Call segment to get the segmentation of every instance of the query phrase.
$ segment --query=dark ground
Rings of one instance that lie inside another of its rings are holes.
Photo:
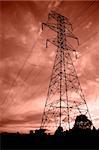
[[[0,134],[1,138],[1,150],[5,150],[7,149],[11,150],[18,149],[99,149],[99,128],[98,130],[94,129],[95,130],[88,130],[81,129],[77,130],[73,130],[62,132],[59,131],[57,132],[53,135],[47,134],[42,130],[36,130],[34,134],[31,130],[30,134],[26,134],[12,133],[2,133]]]

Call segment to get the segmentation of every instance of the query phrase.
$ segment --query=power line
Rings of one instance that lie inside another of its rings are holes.
[[[93,15],[94,11],[93,9],[91,13],[90,11],[90,15],[89,14],[85,16],[84,20],[88,19],[89,19],[89,18],[92,13]],[[80,26],[78,25],[83,25],[81,24],[83,21],[83,20],[81,21],[77,24],[75,29],[73,30],[75,30]],[[88,6],[88,8],[82,15],[87,11],[88,11],[88,9],[92,7],[95,3],[95,2],[91,4],[89,8]],[[76,23],[75,21],[74,24]],[[77,20],[76,18],[75,20]],[[81,16],[80,15],[80,17],[81,17]]]
[[[85,14],[86,10],[87,12],[88,10],[95,2],[96,1],[91,1],[88,5],[86,9],[86,7],[73,19],[72,22],[74,21],[74,25],[76,23],[75,20],[77,21],[78,18],[82,16],[81,15]]]
[[[24,81],[26,81],[29,77],[33,71],[32,69],[28,74]],[[87,10],[93,5],[95,1],[93,2],[92,2],[88,5]],[[82,10],[78,16],[82,14],[81,13],[84,11],[85,13],[84,9],[83,11]],[[41,65],[37,65],[40,66],[41,68]],[[85,9],[86,11],[86,8]],[[85,41],[86,41],[86,40],[85,39]],[[84,44],[84,43],[83,42],[83,44]],[[81,45],[80,44],[80,46],[81,46]],[[38,73],[38,75],[39,75],[39,74]]]
[[[4,102],[6,102],[7,98],[9,95],[15,83],[22,71],[27,61],[31,55],[33,49],[35,45],[38,38],[37,36],[37,38],[33,45],[32,46],[32,47],[29,54],[28,55],[24,61],[22,66],[19,70],[17,74],[15,79],[13,81],[10,87],[9,86],[8,92],[4,99]],[[39,27],[39,29],[40,29],[40,28]],[[39,34],[39,36],[40,36],[40,35]]]
[[[18,72],[15,79],[14,80],[11,85],[5,98],[4,98],[4,102],[5,102],[8,96],[8,97],[16,81],[20,75],[27,61],[31,54],[34,46],[35,46],[36,43],[34,43],[30,52],[29,54],[24,61],[22,66]],[[87,11],[95,3],[95,1],[92,2],[88,5],[87,9],[85,9]],[[29,73],[25,80],[27,80],[30,75],[32,73],[32,71],[30,71],[31,73]],[[82,12],[80,12],[80,14],[78,15],[78,17],[81,16],[82,13],[84,14],[85,12],[84,10]],[[77,16],[76,16],[76,19],[77,19]],[[84,13],[83,12],[84,12]]]
[[[32,52],[38,38],[38,36],[35,42],[34,42],[31,49],[29,53],[25,59],[22,66],[21,67],[18,72],[16,76],[11,85],[5,98],[4,99],[4,103],[5,103],[14,85],[16,81],[20,75],[27,61],[31,55]]]

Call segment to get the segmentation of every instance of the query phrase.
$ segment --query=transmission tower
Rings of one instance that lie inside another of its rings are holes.
[[[76,39],[79,45],[79,43],[78,39],[72,32],[72,26],[70,22],[69,23],[69,19],[53,11],[51,11],[48,16],[48,20],[47,23],[42,23],[42,30],[44,26],[48,26],[51,30],[55,31],[57,35],[55,38],[46,40],[46,48],[48,43],[49,42],[56,46],[57,50],[53,68],[49,85],[46,101],[44,111],[42,117],[41,128],[47,129],[50,130],[55,129],[60,126],[64,129],[70,129],[73,125],[75,119],[77,115],[83,114],[87,116],[87,117],[91,119],[85,99],[84,95],[83,95],[79,80],[74,66],[72,60],[71,56],[71,52],[77,53],[75,52],[77,51],[73,49],[71,45],[68,41],[69,38]]]

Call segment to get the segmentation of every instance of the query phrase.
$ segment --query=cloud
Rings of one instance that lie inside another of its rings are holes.
[[[35,129],[40,127],[41,114],[37,113],[38,114],[30,113],[28,111],[28,113],[20,115],[14,115],[10,116],[7,118],[2,119],[0,122],[0,130],[2,131],[6,131],[4,132],[8,131],[8,128],[10,132],[17,132],[15,131],[24,132],[29,132],[29,130],[35,130]]]
[[[38,114],[29,113],[28,111],[28,113],[24,114],[26,113],[19,115],[21,116],[17,115],[12,115],[7,118],[3,119],[0,121],[1,127],[4,127],[8,125],[13,125],[13,126],[18,124],[19,125],[21,126],[21,124],[30,123],[30,124],[37,123],[38,123],[41,118],[41,114],[38,113]]]
[[[29,2],[12,2],[2,3],[2,37],[0,32],[0,38],[2,45],[0,52],[0,98],[1,126],[0,130],[2,131],[6,130],[11,131],[12,126],[16,126],[16,130],[24,131],[26,130],[33,129],[32,126],[37,127],[40,125],[41,117],[43,111],[47,93],[48,85],[49,83],[55,56],[56,48],[49,44],[49,48],[45,49],[45,39],[52,36],[52,32],[50,35],[50,29],[44,30],[42,33],[41,28],[41,23],[47,20],[48,11],[53,8],[60,12],[64,15],[70,18],[74,27],[74,33],[79,37],[80,41],[80,46],[78,47],[79,59],[75,63],[76,69],[85,95],[87,99],[88,105],[92,115],[96,118],[95,121],[98,120],[98,111],[95,111],[99,100],[97,100],[97,103],[94,103],[96,95],[98,95],[99,84],[98,81],[99,71],[98,67],[99,61],[99,55],[98,51],[99,45],[99,36],[98,32],[99,32],[98,26],[99,22],[98,16],[99,10],[96,2],[88,11],[83,9],[88,8],[89,2],[84,3],[74,2],[69,3],[64,1],[62,2],[54,1],[56,2],[51,2],[47,1],[42,3],[42,2],[37,1]],[[11,88],[11,86],[14,80],[14,84]],[[93,107],[93,103],[94,105],[94,110],[91,110]],[[81,12],[82,9],[83,14]]]

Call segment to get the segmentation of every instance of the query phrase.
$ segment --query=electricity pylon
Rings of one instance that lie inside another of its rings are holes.
[[[45,26],[49,27],[49,28],[57,33],[57,35],[55,38],[46,40],[46,48],[49,41],[50,42],[57,47],[57,50],[51,77],[48,90],[47,97],[44,110],[42,117],[41,128],[47,129],[51,130],[60,126],[67,130],[71,128],[75,119],[77,115],[83,114],[87,116],[87,117],[91,119],[85,99],[84,95],[83,95],[79,80],[74,66],[72,60],[71,56],[71,52],[76,52],[69,43],[68,40],[70,38],[76,39],[79,45],[79,43],[78,39],[72,32],[72,26],[70,22],[69,23],[69,19],[53,11],[51,11],[48,16],[48,20],[47,23],[42,23],[42,28]],[[56,21],[56,23],[51,23],[51,21]]]

